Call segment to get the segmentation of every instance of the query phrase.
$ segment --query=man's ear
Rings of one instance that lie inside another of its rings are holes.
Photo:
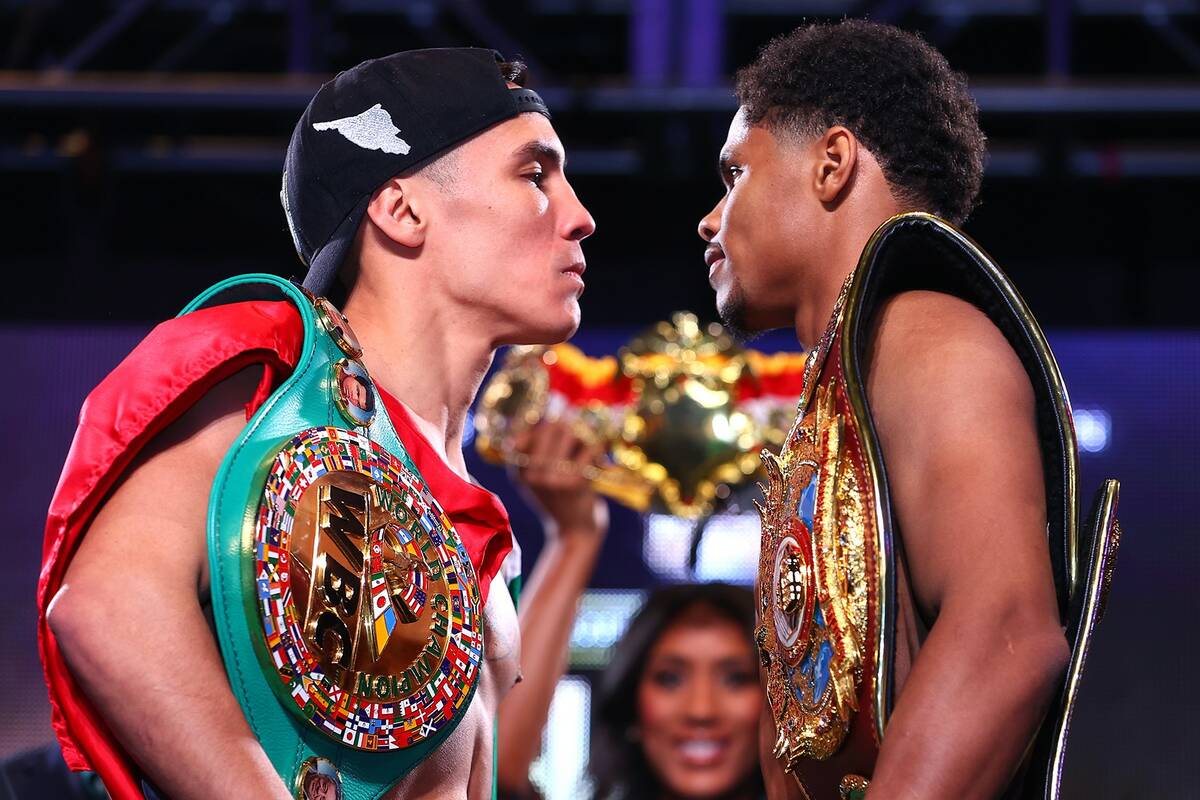
[[[816,140],[817,156],[814,177],[814,190],[822,203],[836,203],[852,183],[857,165],[859,143],[853,133],[844,126],[836,125],[827,130],[821,137]]]
[[[392,178],[375,191],[367,208],[367,214],[377,228],[389,239],[399,245],[410,248],[417,248],[423,244],[426,233],[426,220],[419,208],[421,203],[411,183],[401,178]]]

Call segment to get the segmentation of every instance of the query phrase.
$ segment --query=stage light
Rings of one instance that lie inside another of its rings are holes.
[[[646,565],[661,576],[676,580],[685,580],[689,577],[687,565],[689,553],[691,532],[694,523],[674,516],[663,514],[649,514],[647,518],[646,533],[643,543],[643,555]]]
[[[592,793],[586,768],[590,746],[590,717],[591,687],[588,679],[578,676],[568,675],[560,679],[551,704],[543,734],[541,755],[531,765],[530,778],[545,800],[570,800],[581,797],[590,797]]]
[[[760,534],[760,517],[756,512],[741,514],[723,514],[712,517],[705,528],[697,554],[696,579],[703,581],[720,581],[748,585],[753,583],[758,561]]]
[[[1078,443],[1081,450],[1088,453],[1097,453],[1102,452],[1108,448],[1110,442],[1112,430],[1112,423],[1110,415],[1105,411],[1098,409],[1075,409],[1073,413],[1076,432]]]
[[[607,665],[611,655],[611,649],[624,633],[630,619],[644,602],[645,591],[632,589],[628,590],[590,590],[585,592],[581,598],[570,638],[569,662],[572,669],[600,669]]]
[[[722,581],[743,584],[752,584],[757,566],[760,520],[756,513],[751,512],[743,514],[716,514],[707,522],[697,554],[695,574],[689,573],[688,562],[692,533],[695,523],[669,515],[653,514],[648,515],[643,551],[646,564],[661,576],[676,580]]]

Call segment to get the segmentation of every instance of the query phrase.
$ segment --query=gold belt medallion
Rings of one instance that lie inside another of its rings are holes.
[[[795,771],[801,758],[828,759],[842,744],[858,705],[857,690],[862,678],[863,646],[867,634],[866,531],[859,475],[842,447],[843,420],[837,411],[832,387],[817,387],[811,411],[796,423],[779,457],[763,453],[768,478],[762,507],[762,543],[756,591],[759,615],[756,639],[766,678],[767,699],[779,733],[774,754],[788,771]]]
[[[356,432],[330,427],[304,430],[286,444],[271,466],[254,530],[257,613],[264,634],[271,682],[286,704],[326,735],[357,750],[380,751],[403,749],[425,740],[451,721],[469,698],[478,676],[483,647],[478,582],[467,554],[447,518],[422,482],[382,447]]]

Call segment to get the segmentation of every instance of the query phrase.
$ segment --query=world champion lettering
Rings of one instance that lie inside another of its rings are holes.
[[[425,680],[437,670],[441,656],[436,640],[449,632],[448,600],[442,595],[436,595],[431,601],[434,609],[432,634],[414,664],[406,669],[399,679],[394,675],[377,675],[366,672],[358,672],[355,677],[355,694],[366,699],[377,699],[384,700],[410,694],[413,690],[414,686]]]

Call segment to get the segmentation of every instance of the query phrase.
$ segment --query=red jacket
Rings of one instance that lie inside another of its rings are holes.
[[[80,413],[79,425],[49,509],[38,589],[39,648],[50,697],[53,727],[71,769],[97,771],[115,800],[142,797],[134,766],[69,672],[46,618],[47,605],[56,594],[84,532],[105,496],[142,448],[216,384],[250,365],[263,365],[263,378],[246,408],[247,420],[295,366],[304,339],[300,316],[290,303],[255,301],[206,308],[160,324],[87,396]],[[485,603],[491,581],[513,544],[508,516],[498,498],[455,474],[419,433],[402,405],[381,389],[381,397],[399,437],[428,485],[456,528],[479,575],[481,598]]]

